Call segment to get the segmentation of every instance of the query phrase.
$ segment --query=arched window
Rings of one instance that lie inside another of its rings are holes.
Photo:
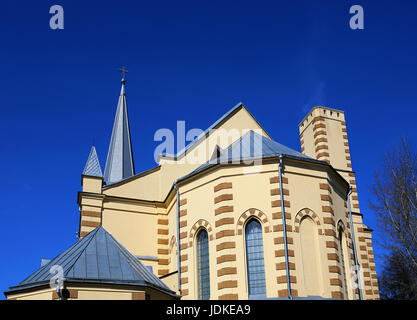
[[[209,249],[208,234],[205,229],[201,229],[197,236],[197,244],[196,248],[197,252],[196,251],[197,256],[198,292],[198,298],[201,300],[206,300],[210,299],[210,281],[209,258]]]
[[[344,236],[342,227],[340,227],[339,230],[339,240],[340,254],[342,269],[343,285],[345,297],[347,300],[348,296],[347,283],[346,271],[345,262],[344,243]]]
[[[264,256],[262,234],[262,228],[260,223],[256,219],[252,219],[247,223],[245,231],[246,252],[248,281],[249,296],[254,295],[266,295],[265,275],[264,260]]]
[[[322,293],[322,282],[320,272],[320,253],[319,249],[317,225],[310,216],[304,216],[301,221],[299,230],[301,249],[301,253],[303,274],[304,294],[307,296],[320,296]]]

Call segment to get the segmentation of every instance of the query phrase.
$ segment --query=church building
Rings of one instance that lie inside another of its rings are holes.
[[[296,151],[273,140],[242,103],[237,104],[183,149],[174,154],[160,153],[157,166],[136,174],[132,149],[126,100],[125,81],[123,77],[108,153],[103,174],[95,148],[91,150],[81,178],[82,190],[78,192],[79,218],[78,241],[53,259],[44,261],[38,271],[4,293],[8,299],[184,299],[238,300],[243,299],[380,299],[372,245],[372,230],[364,224],[358,201],[358,192],[351,159],[344,112],[331,108],[319,106],[313,108],[298,125],[301,150]],[[61,267],[63,287],[53,286],[54,268]]]

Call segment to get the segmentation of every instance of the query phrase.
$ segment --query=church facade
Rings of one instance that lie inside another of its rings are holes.
[[[184,149],[175,154],[160,154],[157,167],[135,174],[125,92],[123,79],[104,175],[93,146],[82,176],[82,191],[78,192],[79,218],[78,243],[89,237],[114,237],[116,248],[125,248],[129,253],[128,265],[134,258],[156,277],[150,289],[138,289],[119,281],[117,288],[110,288],[109,283],[85,279],[100,295],[91,294],[83,296],[92,299],[128,299],[136,297],[155,299],[163,298],[180,299],[379,299],[378,287],[372,245],[372,231],[363,222],[349,147],[344,111],[319,106],[312,109],[299,124],[301,152],[295,151],[273,140],[243,104],[239,103]],[[8,298],[24,298],[27,290],[19,285],[6,292]],[[80,283],[73,286],[72,292],[83,290]],[[68,298],[81,299],[81,293]],[[32,293],[39,290],[36,285],[31,287]],[[43,293],[54,289],[43,288]]]

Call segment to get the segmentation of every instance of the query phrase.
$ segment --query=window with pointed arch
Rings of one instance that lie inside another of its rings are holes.
[[[248,286],[249,296],[262,295],[266,295],[265,273],[264,262],[264,255],[262,233],[262,227],[260,223],[257,219],[252,218],[246,225],[245,230],[246,258],[247,264],[247,268]]]
[[[345,259],[344,244],[345,237],[344,236],[343,229],[340,225],[339,230],[339,241],[341,261],[342,268],[343,286],[345,298],[347,299],[348,295],[347,284],[347,276],[345,264]]]
[[[198,292],[198,299],[202,300],[206,300],[210,299],[210,280],[209,257],[209,241],[208,234],[206,230],[202,228],[198,233],[196,238],[197,246],[196,244],[197,267]]]

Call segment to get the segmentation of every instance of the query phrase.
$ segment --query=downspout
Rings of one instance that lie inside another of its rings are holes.
[[[63,279],[61,284],[61,282],[60,279],[56,279],[55,284],[56,282],[56,291],[59,298],[59,300],[64,300],[64,297],[63,296],[61,286],[62,288],[64,286]]]
[[[177,256],[178,276],[178,291],[181,295],[181,274],[180,269],[181,271],[180,260],[180,237],[179,239],[180,233],[180,229],[179,225],[180,221],[180,213],[179,196],[179,192],[177,186],[177,181],[175,181],[174,186],[174,188],[176,192],[177,212]]]
[[[284,242],[285,257],[286,273],[287,281],[288,297],[291,301],[293,298],[291,294],[291,288],[290,281],[289,266],[288,255],[287,240],[286,221],[284,204],[283,193],[282,176],[283,164],[283,160],[282,162],[283,157],[281,154],[279,157],[279,163],[278,167],[279,173],[280,195],[281,201],[281,207],[283,224]]]
[[[359,300],[363,300],[361,288],[360,268],[357,257],[356,245],[354,229],[353,220],[352,218],[351,205],[350,197],[352,193],[352,188],[350,185],[349,189],[348,198],[348,203],[350,220],[352,236],[353,247],[353,251],[355,263],[355,268],[357,277],[359,294]]]

